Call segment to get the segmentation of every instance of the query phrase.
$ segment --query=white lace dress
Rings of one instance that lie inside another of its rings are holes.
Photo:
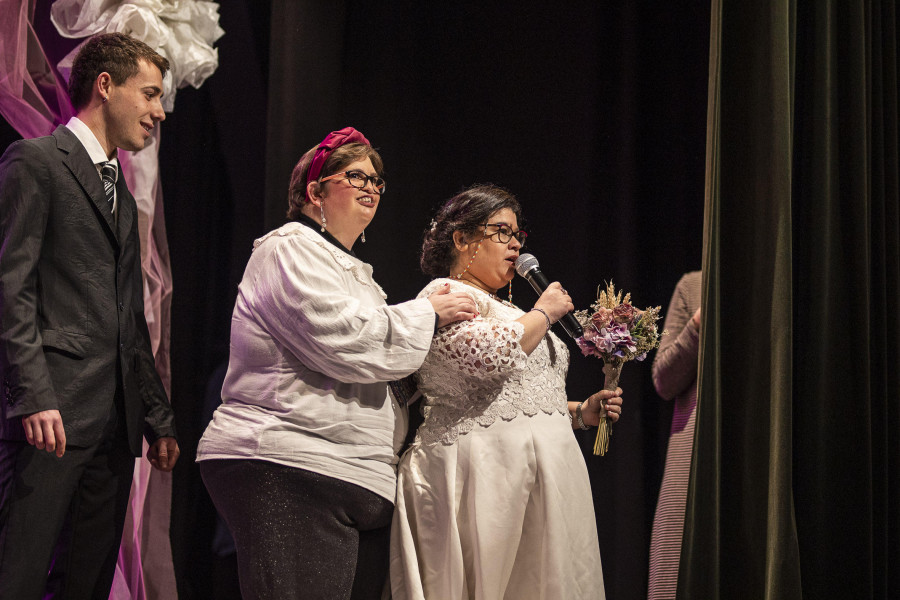
[[[401,459],[391,547],[391,579],[393,600],[418,599],[438,600],[475,599],[596,599],[605,597],[591,492],[587,470],[568,418],[565,389],[569,353],[564,343],[551,332],[529,356],[518,345],[525,328],[515,321],[524,312],[470,286],[447,279],[437,279],[419,294],[423,297],[450,281],[452,290],[470,293],[482,314],[473,321],[457,323],[439,330],[419,374],[425,417],[413,444]]]

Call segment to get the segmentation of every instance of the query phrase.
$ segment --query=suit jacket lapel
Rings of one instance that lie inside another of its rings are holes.
[[[95,207],[108,234],[118,250],[115,221],[108,205],[102,183],[95,166],[83,146],[75,135],[64,126],[60,126],[52,133],[57,141],[58,148],[66,154],[63,162],[79,183],[86,195]]]

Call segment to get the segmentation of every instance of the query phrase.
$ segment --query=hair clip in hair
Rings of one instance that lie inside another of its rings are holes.
[[[432,219],[430,223],[430,231],[433,232],[435,231],[437,227],[437,223],[435,219]]]

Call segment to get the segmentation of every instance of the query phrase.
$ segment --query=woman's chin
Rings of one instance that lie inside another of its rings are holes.
[[[370,209],[366,209],[360,220],[360,225],[363,230],[370,225],[375,216],[376,208],[374,207]]]
[[[494,290],[497,291],[507,286],[512,279],[514,274],[505,274],[498,277],[489,283],[489,287]]]

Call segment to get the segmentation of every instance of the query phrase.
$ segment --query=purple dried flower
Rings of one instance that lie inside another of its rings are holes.
[[[599,350],[594,342],[589,339],[587,334],[592,332],[589,330],[585,332],[585,336],[580,337],[576,339],[576,343],[584,356],[588,356],[592,355],[602,359],[602,357]]]
[[[601,352],[622,358],[626,356],[626,351],[631,352],[635,351],[636,347],[633,339],[625,324],[610,325],[600,330],[601,337],[596,343]]]

